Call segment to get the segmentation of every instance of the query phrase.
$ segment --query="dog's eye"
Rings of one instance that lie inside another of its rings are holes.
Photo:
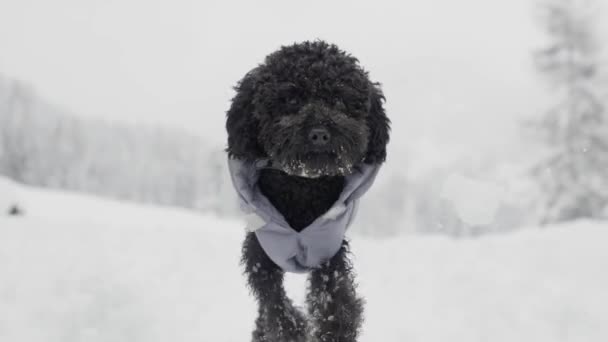
[[[335,100],[334,105],[337,109],[341,109],[342,110],[346,109],[346,107],[344,101],[341,99],[339,98]]]
[[[298,98],[296,97],[289,97],[285,98],[284,102],[288,109],[292,110],[296,110],[298,107],[300,102]]]
[[[349,109],[359,111],[365,109],[365,104],[363,101],[359,101],[357,100],[355,101],[351,101],[349,104]]]
[[[299,101],[297,97],[293,97],[285,96],[282,100],[284,108],[290,111],[294,111],[298,109],[300,101]]]

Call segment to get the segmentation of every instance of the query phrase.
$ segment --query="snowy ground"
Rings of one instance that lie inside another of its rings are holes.
[[[75,195],[19,188],[18,196],[26,211],[26,217],[0,217],[0,342],[121,342],[189,341],[248,342],[254,316],[254,303],[246,290],[238,263],[242,226],[239,221],[227,221],[173,209],[140,206]],[[608,228],[598,223],[580,222],[545,230],[532,229],[514,234],[469,240],[452,240],[440,237],[402,237],[389,240],[370,240],[355,236],[353,242],[361,292],[367,299],[367,315],[362,342],[436,341],[441,342],[507,342],[608,341]],[[298,302],[302,301],[304,289],[303,277],[289,277],[289,291]]]

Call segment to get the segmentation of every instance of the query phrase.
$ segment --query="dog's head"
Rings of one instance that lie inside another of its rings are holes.
[[[311,177],[349,174],[354,166],[360,163],[382,163],[386,156],[386,145],[389,139],[389,121],[383,109],[384,97],[378,85],[369,80],[367,72],[360,67],[357,60],[337,47],[321,41],[315,41],[286,46],[266,57],[265,62],[251,71],[240,81],[236,88],[237,93],[227,114],[228,152],[231,157],[254,161],[268,158],[283,171],[291,175]]]

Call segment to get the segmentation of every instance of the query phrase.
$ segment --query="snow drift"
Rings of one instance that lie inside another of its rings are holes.
[[[85,196],[20,188],[18,192],[28,213],[26,217],[0,217],[0,341],[26,342],[102,342],[206,341],[225,342],[248,341],[253,322],[255,306],[247,290],[238,264],[243,223],[194,214],[188,211],[108,201]],[[469,240],[453,240],[448,238],[405,236],[384,240],[375,240],[352,236],[361,294],[368,300],[362,342],[438,341],[551,342],[561,341],[598,342],[608,340],[608,231],[603,223],[580,222],[550,229],[530,229],[516,233]],[[304,296],[304,277],[291,275],[288,279],[289,293],[301,304]]]

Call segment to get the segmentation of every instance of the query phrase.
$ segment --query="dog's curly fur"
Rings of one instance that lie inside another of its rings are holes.
[[[343,190],[346,176],[360,163],[377,164],[385,162],[390,123],[383,108],[384,97],[378,84],[370,81],[367,73],[358,65],[358,60],[335,46],[321,41],[314,41],[285,46],[266,57],[264,62],[245,75],[235,88],[237,92],[227,113],[228,151],[229,157],[254,162],[269,159],[274,166],[261,170],[258,184],[261,191],[285,218],[293,229],[300,231],[330,208]],[[253,342],[301,342],[311,336],[320,342],[356,342],[362,320],[363,302],[356,294],[353,268],[348,258],[349,250],[346,240],[336,255],[318,268],[311,271],[307,299],[309,325],[305,315],[294,306],[287,296],[283,287],[284,272],[267,256],[253,233],[249,233],[244,242],[242,259],[249,286],[259,305],[259,312],[253,337]],[[327,143],[318,143],[314,129],[322,131]]]

